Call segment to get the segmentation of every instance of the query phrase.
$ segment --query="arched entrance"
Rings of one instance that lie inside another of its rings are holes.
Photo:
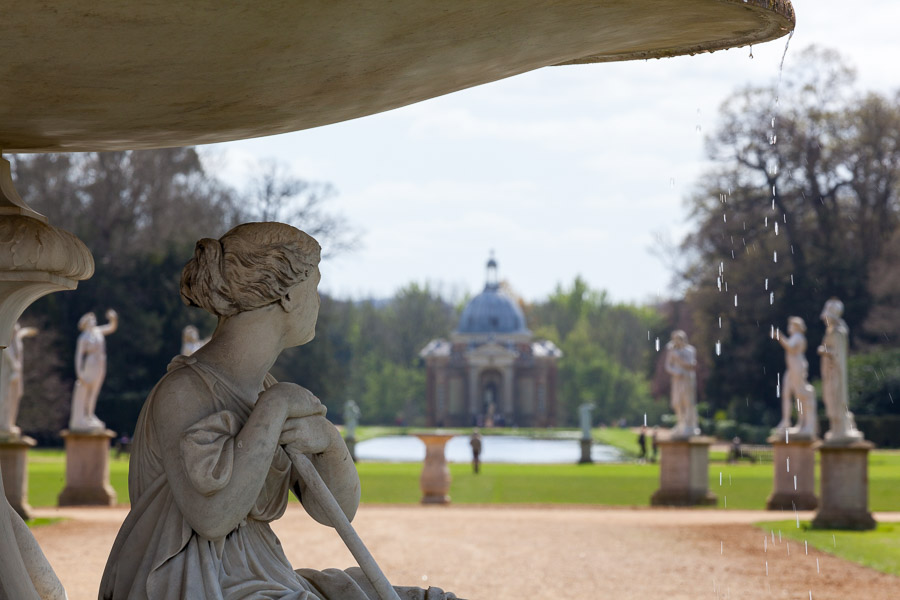
[[[505,419],[502,410],[501,400],[503,397],[503,379],[501,373],[495,369],[488,369],[481,372],[479,379],[479,413],[478,420],[483,426],[490,427],[497,425],[502,425]]]

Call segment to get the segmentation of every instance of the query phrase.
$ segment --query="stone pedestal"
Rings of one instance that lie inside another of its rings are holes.
[[[355,454],[355,450],[356,442],[355,437],[349,437],[345,438],[345,442],[350,455],[354,463],[358,461]]]
[[[578,464],[589,464],[593,462],[591,454],[592,444],[592,439],[580,439],[581,452],[581,456]]]
[[[26,436],[18,436],[0,440],[0,467],[6,498],[13,509],[25,520],[29,519],[31,508],[27,501],[27,455],[29,448],[34,447],[36,442],[31,438]]]
[[[660,462],[660,488],[651,496],[651,506],[675,506],[716,505],[717,497],[709,490],[708,463],[709,448],[715,440],[704,436],[697,436],[685,439],[658,440],[661,453]]]
[[[818,504],[815,494],[815,449],[816,439],[789,436],[786,444],[784,434],[771,436],[767,441],[773,446],[773,463],[774,467],[773,490],[765,505],[768,510],[814,510]]]
[[[820,507],[812,524],[813,528],[866,530],[875,528],[876,523],[868,509],[868,453],[875,446],[871,442],[860,440],[849,442],[824,442],[818,446],[820,454]]]
[[[422,504],[450,504],[450,498],[449,493],[451,477],[444,451],[446,442],[455,435],[450,434],[428,433],[420,433],[415,435],[426,444],[426,454],[422,473],[420,479],[420,484],[423,495],[421,500]]]
[[[111,506],[116,504],[116,494],[109,482],[109,452],[111,439],[115,438],[115,433],[109,430],[98,432],[77,432],[64,430],[61,434],[65,441],[66,457],[66,485],[58,499],[58,506],[91,505]]]

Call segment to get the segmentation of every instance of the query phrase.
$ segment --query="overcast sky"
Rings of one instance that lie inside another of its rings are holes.
[[[501,276],[527,301],[539,300],[580,274],[595,288],[607,290],[615,300],[643,302],[667,295],[672,275],[653,250],[659,236],[676,242],[689,229],[683,200],[706,167],[702,138],[716,126],[718,107],[738,87],[775,82],[787,37],[759,46],[710,54],[659,60],[547,68],[382,114],[302,132],[205,147],[222,177],[237,187],[244,186],[254,160],[277,159],[303,179],[331,182],[340,193],[331,205],[363,234],[359,251],[322,262],[322,290],[340,297],[388,297],[408,282],[429,283],[449,295],[476,294],[483,288],[486,260],[493,249]],[[897,28],[900,24],[900,1],[864,0],[852,5],[836,0],[793,0],[798,24],[784,60],[787,67],[807,45],[817,44],[837,49],[858,68],[861,88],[888,91],[899,87]]]

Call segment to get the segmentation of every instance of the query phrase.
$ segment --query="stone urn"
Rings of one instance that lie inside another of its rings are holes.
[[[445,454],[445,446],[448,440],[454,437],[454,434],[435,432],[431,433],[423,432],[414,434],[426,445],[426,454],[420,480],[420,486],[423,494],[421,502],[425,504],[450,504],[449,492],[451,480],[451,476]]]

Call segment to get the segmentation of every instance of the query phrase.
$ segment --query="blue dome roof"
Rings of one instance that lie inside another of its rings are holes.
[[[501,291],[498,285],[489,283],[485,288],[483,292],[473,298],[465,307],[460,318],[457,332],[472,334],[497,333],[528,333],[523,313],[516,302],[512,298]]]

